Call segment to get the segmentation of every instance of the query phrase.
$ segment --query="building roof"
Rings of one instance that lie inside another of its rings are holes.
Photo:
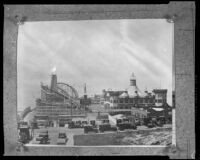
[[[126,90],[128,91],[129,97],[133,98],[134,97],[141,96],[139,97],[144,97],[145,95],[141,92],[137,86],[128,86],[130,87]]]
[[[162,92],[166,93],[167,91],[167,89],[155,89],[151,92],[158,93],[164,93]]]
[[[118,97],[123,98],[128,98],[129,97],[128,93],[125,92],[123,93]]]
[[[124,92],[128,92],[126,91],[106,91],[106,96],[119,96]]]

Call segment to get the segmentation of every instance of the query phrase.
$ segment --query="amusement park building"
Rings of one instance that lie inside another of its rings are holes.
[[[41,98],[37,99],[36,102],[36,113],[35,117],[38,122],[41,121],[47,121],[45,122],[52,126],[56,126],[59,124],[64,123],[64,124],[71,120],[74,117],[80,117],[85,116],[85,108],[81,105],[80,104],[80,99],[79,99],[77,91],[71,86],[67,84],[63,83],[57,83],[57,76],[56,74],[52,74],[51,79],[51,86],[49,87],[42,84],[41,85]]]
[[[132,74],[130,80],[130,84],[128,89],[123,91],[109,91],[103,90],[104,105],[109,111],[110,109],[110,113],[114,112],[117,113],[115,112],[123,113],[121,112],[131,113],[134,107],[135,108],[139,108],[142,110],[146,110],[150,108],[163,108],[166,106],[167,102],[167,89],[154,89],[151,93],[146,90],[146,91],[142,93],[139,89],[136,83],[136,78],[134,74]]]

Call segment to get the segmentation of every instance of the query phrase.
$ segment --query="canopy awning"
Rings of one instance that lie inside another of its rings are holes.
[[[163,111],[165,109],[161,108],[152,108],[153,110],[158,111]]]

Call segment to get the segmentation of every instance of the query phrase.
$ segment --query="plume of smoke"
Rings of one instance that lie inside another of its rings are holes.
[[[52,74],[56,74],[56,67],[54,66],[51,71]]]

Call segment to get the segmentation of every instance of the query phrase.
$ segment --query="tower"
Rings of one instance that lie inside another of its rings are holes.
[[[143,94],[137,86],[136,81],[136,75],[135,77],[134,73],[132,73],[130,79],[130,86],[128,87],[128,91],[129,97],[133,97],[142,96]]]
[[[84,89],[84,99],[87,99],[87,93],[86,88],[86,84],[85,82]]]
[[[130,86],[136,86],[136,78],[133,72],[130,78]]]
[[[57,87],[57,76],[54,72],[51,76],[51,90],[56,91]]]

